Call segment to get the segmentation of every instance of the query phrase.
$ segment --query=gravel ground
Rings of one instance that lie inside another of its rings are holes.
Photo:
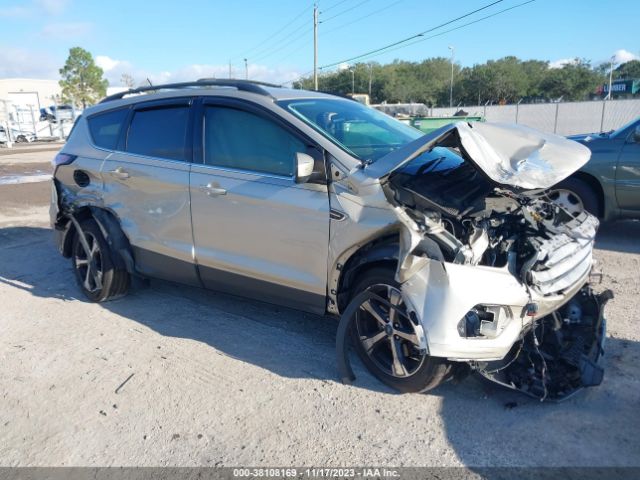
[[[0,187],[0,465],[9,466],[196,466],[376,465],[403,466],[640,466],[640,371],[640,337],[638,326],[640,290],[640,222],[621,222],[603,226],[595,253],[604,275],[602,288],[612,288],[617,296],[608,306],[607,364],[604,383],[561,404],[544,404],[471,378],[456,384],[446,384],[429,394],[399,395],[378,383],[355,361],[357,380],[352,387],[338,383],[334,353],[336,321],[234,297],[157,281],[119,300],[101,305],[86,303],[74,281],[70,262],[60,257],[52,244],[47,215],[48,182]],[[51,152],[0,157],[1,175],[35,170],[52,156]]]

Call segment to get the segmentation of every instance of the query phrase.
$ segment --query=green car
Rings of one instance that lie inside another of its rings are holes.
[[[584,208],[604,220],[610,220],[622,218],[640,218],[640,117],[616,130],[606,133],[568,136],[568,138],[583,144],[591,150],[592,156],[586,165],[550,190],[549,196],[572,213],[576,214]]]

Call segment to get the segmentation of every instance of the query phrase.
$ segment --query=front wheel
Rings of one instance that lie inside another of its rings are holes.
[[[429,356],[422,347],[420,339],[424,334],[422,327],[417,319],[411,318],[403,302],[399,284],[395,281],[393,268],[372,268],[363,275],[353,291],[354,297],[365,290],[375,295],[364,301],[357,310],[352,326],[352,334],[359,357],[372,374],[384,383],[402,392],[422,392],[435,388],[445,380],[450,370],[451,364],[445,360]]]
[[[126,294],[129,288],[130,276],[126,270],[118,269],[114,264],[111,251],[97,223],[91,218],[79,223],[87,245],[83,245],[79,233],[74,234],[72,261],[77,282],[87,298],[94,302],[102,302],[114,299]]]

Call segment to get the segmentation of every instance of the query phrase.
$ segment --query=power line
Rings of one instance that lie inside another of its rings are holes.
[[[321,21],[319,22],[321,23],[325,23],[333,19],[351,11],[366,3],[371,0],[363,0],[357,4],[342,11],[328,18]]]
[[[294,41],[298,39],[306,33],[310,31],[313,28],[307,24],[303,24],[298,27],[272,45],[264,48],[255,53],[251,58],[254,62],[260,59],[265,58],[279,51],[288,46]],[[304,32],[300,35],[299,35],[292,39],[294,35],[303,30],[304,28]]]
[[[330,6],[325,9],[321,9],[320,13],[325,13],[344,3],[345,3],[349,0],[342,0]]]
[[[368,56],[370,58],[401,49],[415,44],[420,43],[425,41],[460,29],[501,14],[519,7],[535,2],[537,0],[529,0],[513,6],[485,16],[475,20],[458,26],[442,32],[437,33],[427,37],[419,39],[405,45],[401,45],[394,48]]]
[[[382,8],[376,10],[368,14],[351,21],[328,30],[322,30],[320,33],[323,35],[327,34],[361,21],[381,12],[389,9],[404,1],[405,0],[396,0],[396,1]],[[298,52],[309,46],[303,43],[302,43],[293,50],[288,51],[284,56],[280,57],[273,62],[276,64],[286,59],[290,55]]]
[[[480,11],[484,10],[504,1],[505,0],[495,0],[495,1],[482,7],[436,26],[419,33],[380,48],[343,60],[322,66],[319,69],[323,69],[349,62],[350,62],[375,53],[380,52],[423,36],[425,34],[441,28],[445,26],[472,15]]]
[[[394,48],[368,55],[361,55],[366,56],[373,57],[409,46],[418,43],[455,31],[496,16],[519,7],[532,3],[537,0],[528,0],[521,3],[480,18],[466,23],[442,32],[437,33],[428,37],[419,39],[406,45],[399,45]],[[285,83],[293,83],[304,79],[309,73],[308,72],[295,79]]]
[[[232,58],[239,58],[246,57],[248,53],[249,53],[258,49],[259,53],[263,51],[266,44],[274,38],[278,36],[284,32],[288,27],[292,25],[300,19],[304,14],[308,13],[309,8],[313,6],[313,1],[311,4],[307,4],[303,10],[298,14],[294,17],[282,27],[277,30],[269,36],[259,44],[245,51],[245,53]],[[276,44],[281,42],[282,39],[276,42]]]
[[[400,3],[405,0],[398,0],[386,6],[361,17],[330,29],[322,32],[323,35],[330,33],[348,26],[352,25],[384,11],[394,7]]]
[[[312,31],[313,27],[309,27],[299,35],[289,40],[284,44],[278,48],[270,51],[264,54],[257,57],[253,57],[252,60],[254,62],[262,60],[269,57],[290,46],[294,42],[298,40],[306,35]],[[290,34],[287,39],[296,32],[300,30],[300,28]]]

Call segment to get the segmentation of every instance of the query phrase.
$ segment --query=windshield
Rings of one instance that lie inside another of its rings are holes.
[[[616,137],[617,136],[633,125],[633,124],[638,123],[640,124],[640,117],[639,117],[627,123],[621,127],[611,132],[610,136],[612,137]]]
[[[369,161],[374,161],[422,136],[421,132],[383,113],[354,101],[338,99],[322,99],[289,100],[277,102],[282,106],[297,116],[345,150],[360,160]]]

